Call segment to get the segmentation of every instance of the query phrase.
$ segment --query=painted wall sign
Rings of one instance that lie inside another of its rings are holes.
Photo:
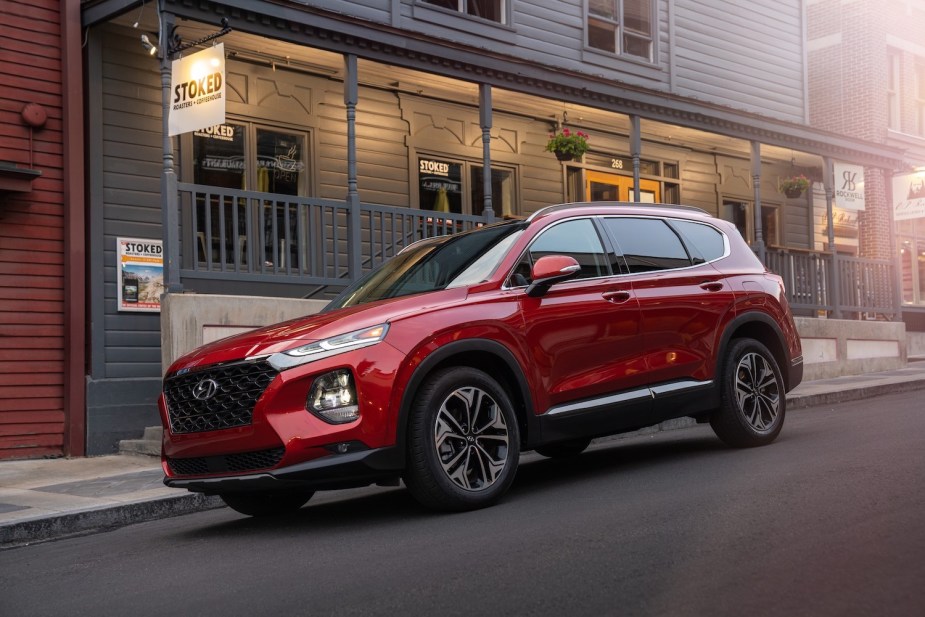
[[[225,123],[225,59],[223,43],[172,62],[171,95],[168,123],[170,136],[221,125]]]
[[[117,299],[118,311],[143,312],[160,312],[160,298],[164,291],[163,264],[163,244],[161,240],[126,238],[117,238],[118,262]]]
[[[893,176],[893,196],[894,220],[899,221],[920,218],[925,218],[925,173],[918,172],[910,174],[899,175]]]

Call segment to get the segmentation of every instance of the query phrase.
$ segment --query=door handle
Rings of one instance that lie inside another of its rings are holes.
[[[604,292],[602,295],[604,299],[612,303],[616,304],[620,304],[625,302],[630,299],[630,293],[627,291],[613,291],[611,292]]]
[[[708,281],[700,283],[700,287],[706,291],[715,292],[719,291],[723,289],[723,283],[716,281]]]

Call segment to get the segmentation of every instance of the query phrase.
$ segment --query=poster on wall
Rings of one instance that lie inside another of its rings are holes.
[[[919,172],[917,173],[898,175],[893,177],[893,190],[894,220],[899,221],[921,218],[925,218],[925,173]]]
[[[126,238],[117,238],[118,263],[117,294],[118,310],[134,312],[160,312],[160,298],[164,291],[163,260],[163,244],[161,240]]]
[[[173,136],[225,123],[225,59],[223,43],[172,62],[171,95],[168,122],[169,135]]]

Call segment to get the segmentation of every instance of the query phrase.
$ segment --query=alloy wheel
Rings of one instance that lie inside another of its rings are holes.
[[[482,491],[493,485],[503,472],[506,464],[509,444],[509,430],[500,406],[488,393],[478,387],[465,387],[454,390],[443,402],[436,415],[434,426],[434,444],[440,464],[447,477],[457,486],[468,491]]]
[[[756,431],[762,433],[770,431],[774,426],[780,411],[780,389],[774,370],[766,359],[759,353],[751,352],[742,356],[737,366],[735,380],[735,394],[738,407],[748,424]]]

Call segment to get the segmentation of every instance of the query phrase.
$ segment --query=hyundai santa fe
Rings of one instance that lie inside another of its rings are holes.
[[[630,431],[685,415],[710,424],[720,440],[733,447],[762,446],[777,438],[785,418],[785,393],[801,383],[803,367],[800,343],[781,278],[765,269],[732,224],[691,207],[589,202],[548,207],[523,220],[489,225],[472,231],[420,240],[349,286],[320,313],[234,336],[203,346],[173,363],[166,373],[159,407],[164,427],[162,463],[167,485],[221,497],[233,510],[258,517],[302,508],[315,491],[403,481],[413,496],[424,505],[442,510],[466,510],[494,504],[513,483],[521,452],[532,450],[549,457],[579,455],[595,437]]]

